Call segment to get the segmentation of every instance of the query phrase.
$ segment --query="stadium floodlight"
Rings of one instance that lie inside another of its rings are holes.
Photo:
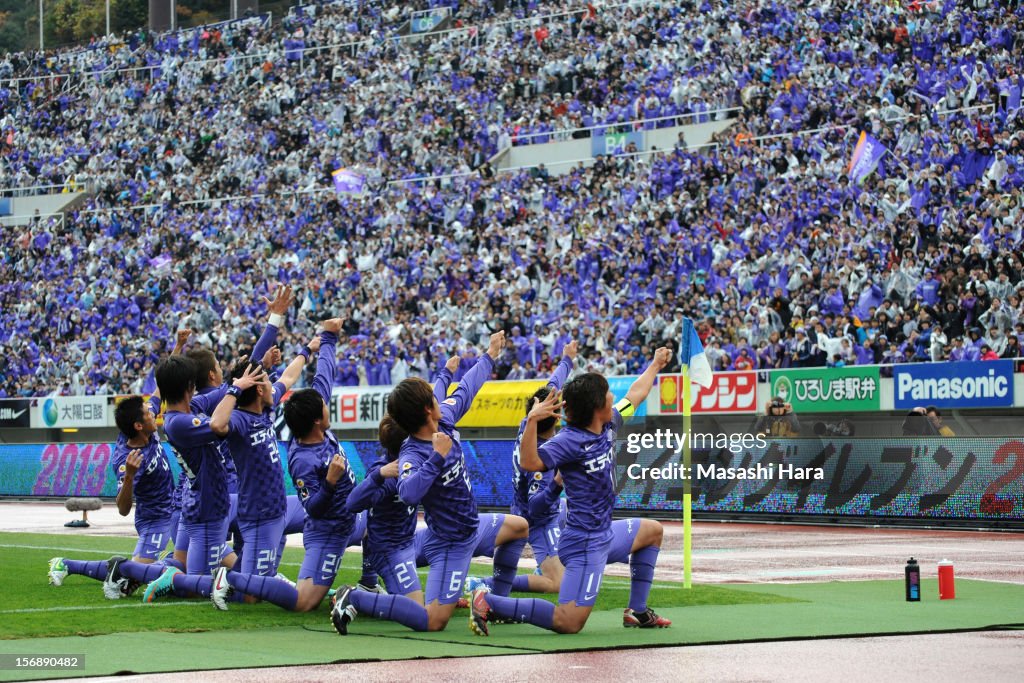
[[[42,52],[44,48],[44,40],[43,17],[43,0],[39,0],[39,48]]]

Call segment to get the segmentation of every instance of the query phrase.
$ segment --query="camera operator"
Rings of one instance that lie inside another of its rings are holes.
[[[793,411],[790,403],[786,402],[779,396],[775,396],[768,403],[766,407],[766,415],[760,419],[755,427],[755,432],[775,437],[795,437],[800,435],[800,423]]]
[[[926,413],[932,425],[941,437],[951,437],[955,436],[955,432],[949,427],[944,424],[941,412],[936,406],[928,406],[926,409]]]
[[[915,407],[907,415],[902,426],[903,436],[937,436],[938,432],[932,421],[930,420],[924,407]]]

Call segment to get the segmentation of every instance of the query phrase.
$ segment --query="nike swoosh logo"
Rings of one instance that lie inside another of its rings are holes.
[[[222,581],[218,580],[215,590],[219,591],[222,590],[221,582]]]
[[[27,409],[22,409],[22,410],[15,412],[11,418],[12,419],[16,419],[26,412]]]
[[[457,596],[458,594],[458,592],[454,592],[456,593],[453,593],[446,595],[445,599],[450,599]]]
[[[595,598],[598,595],[596,594],[593,595],[585,596],[584,601],[588,601]]]

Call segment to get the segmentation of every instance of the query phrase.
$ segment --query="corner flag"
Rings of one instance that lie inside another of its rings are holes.
[[[713,374],[702,344],[691,319],[685,319],[679,353],[679,366],[688,368],[688,373],[691,380],[704,388],[710,388],[713,381]]]

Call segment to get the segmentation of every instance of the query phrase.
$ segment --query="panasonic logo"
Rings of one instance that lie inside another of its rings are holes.
[[[986,376],[974,377],[930,378],[926,379],[913,378],[909,373],[900,373],[897,390],[900,399],[911,399],[921,401],[996,398],[1007,398],[1010,389],[1009,382],[1005,376],[996,377],[994,368]]]

